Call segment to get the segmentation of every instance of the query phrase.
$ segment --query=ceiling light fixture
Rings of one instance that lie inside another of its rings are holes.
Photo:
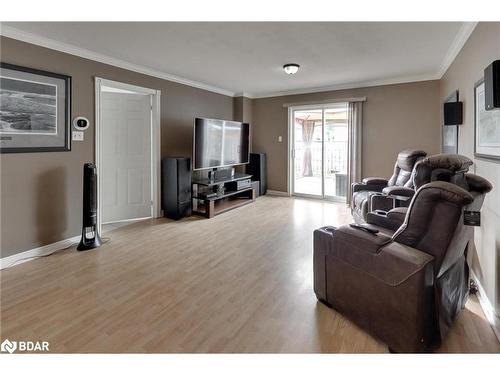
[[[292,63],[288,63],[283,66],[283,69],[287,74],[292,75],[296,73],[299,69],[299,64]]]

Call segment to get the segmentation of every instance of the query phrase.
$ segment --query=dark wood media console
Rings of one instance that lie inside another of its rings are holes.
[[[252,176],[247,174],[235,173],[233,178],[221,180],[211,180],[205,178],[192,181],[192,199],[193,213],[201,215],[210,218],[222,213],[255,201],[255,192],[250,183],[248,187],[237,189],[238,182],[244,185],[248,179],[249,182]],[[210,197],[205,196],[204,193],[210,193],[215,191],[220,191],[216,196]]]

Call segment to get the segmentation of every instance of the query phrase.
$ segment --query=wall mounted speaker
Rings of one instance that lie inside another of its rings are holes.
[[[82,233],[81,240],[77,248],[80,251],[92,249],[99,247],[101,244],[101,240],[98,232],[97,223],[97,173],[95,165],[92,163],[85,163],[83,169],[83,204],[82,227]]]
[[[494,60],[484,71],[485,95],[485,110],[491,110],[496,108],[500,108],[500,60]]]
[[[463,102],[456,101],[458,102],[450,102],[444,103],[444,125],[448,126],[449,125],[459,125],[463,124]]]

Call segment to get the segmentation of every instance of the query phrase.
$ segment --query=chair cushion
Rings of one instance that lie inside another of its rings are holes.
[[[415,164],[421,160],[426,156],[426,152],[419,150],[404,150],[399,153],[394,168],[393,174],[388,182],[388,186],[405,186],[409,188],[413,188],[413,173]]]
[[[401,170],[406,171],[411,173],[415,164],[417,159],[425,157],[428,154],[424,151],[420,150],[403,150],[398,154],[397,163],[398,166]]]

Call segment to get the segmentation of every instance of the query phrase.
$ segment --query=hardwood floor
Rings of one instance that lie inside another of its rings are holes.
[[[312,230],[322,225],[339,225],[351,221],[349,211],[342,205],[310,200],[265,196],[248,205],[209,220],[193,217],[177,222],[163,219],[138,222],[106,233],[112,240],[97,250],[81,252],[72,249],[1,271],[1,339],[49,341],[51,352],[285,352],[291,353],[387,352],[386,346],[361,330],[340,314],[317,302],[312,289]],[[500,346],[476,299],[472,298],[440,348],[439,352],[500,352]]]

